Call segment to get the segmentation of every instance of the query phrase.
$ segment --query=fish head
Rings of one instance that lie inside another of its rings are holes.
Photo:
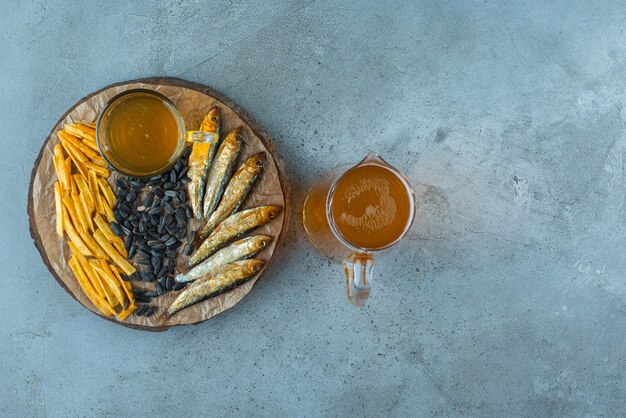
[[[207,132],[216,132],[219,136],[221,124],[221,115],[218,107],[212,107],[206,115],[202,123],[201,130]]]
[[[272,237],[267,235],[257,235],[252,237],[251,243],[254,250],[258,252],[265,248],[272,241]]]
[[[281,211],[282,209],[281,207],[277,206],[269,205],[271,206],[266,206],[262,207],[261,212],[262,210],[262,214],[266,221],[270,221],[276,218]]]
[[[254,169],[262,168],[265,164],[266,160],[266,156],[265,152],[260,152],[251,156],[250,156],[246,162],[247,164],[248,165]]]
[[[244,131],[243,127],[239,127],[230,132],[227,139],[231,141],[239,142],[243,142],[243,137]]]
[[[242,264],[243,269],[246,274],[246,275],[250,275],[258,273],[262,268],[265,264],[265,261],[260,259],[248,259],[250,260],[245,260]]]

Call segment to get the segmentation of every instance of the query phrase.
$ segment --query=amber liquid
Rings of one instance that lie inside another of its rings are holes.
[[[177,148],[179,131],[176,118],[160,97],[148,95],[140,95],[121,100],[111,112],[108,118],[107,141],[110,154],[115,160],[116,164],[129,171],[141,173],[151,173],[164,169],[175,157]]]
[[[377,164],[366,164],[354,168],[349,171],[341,178],[336,186],[331,205],[332,218],[339,233],[348,242],[354,246],[365,249],[378,249],[393,243],[403,235],[411,218],[411,205],[409,193],[406,186],[397,175],[390,170]]]

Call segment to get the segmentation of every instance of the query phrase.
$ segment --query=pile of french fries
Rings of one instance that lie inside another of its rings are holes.
[[[59,236],[68,235],[71,257],[68,263],[89,300],[106,316],[117,315],[118,320],[123,320],[136,309],[130,282],[122,280],[122,274],[129,276],[137,271],[127,260],[127,254],[123,240],[113,233],[109,223],[114,220],[113,211],[116,198],[107,180],[110,174],[105,162],[99,154],[95,139],[95,129],[92,124],[76,123],[65,126],[57,133],[60,143],[54,146],[53,161],[58,178],[54,185],[56,217],[56,231]],[[74,166],[78,173],[73,173]]]

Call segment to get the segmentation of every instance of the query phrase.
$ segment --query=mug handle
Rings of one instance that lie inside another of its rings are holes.
[[[344,270],[346,277],[346,285],[347,297],[351,304],[357,307],[363,307],[370,294],[374,262],[372,254],[364,252],[351,252],[343,261]]]

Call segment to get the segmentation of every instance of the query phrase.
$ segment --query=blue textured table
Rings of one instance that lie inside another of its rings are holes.
[[[622,1],[499,2],[285,2],[273,0],[260,2],[105,2],[1,2],[0,7],[0,211],[2,286],[0,299],[0,416],[383,416],[439,415],[444,416],[620,416],[626,412],[626,221],[624,172],[626,109],[626,7]],[[95,317],[67,295],[47,271],[30,240],[26,211],[28,176],[43,139],[61,114],[81,97],[112,82],[157,75],[180,77],[212,86],[245,108],[273,136],[293,182],[294,206],[290,231],[278,259],[266,276],[239,305],[201,325],[154,334],[129,330]],[[359,311],[346,303],[340,267],[317,255],[303,234],[299,214],[304,192],[317,176],[334,166],[358,161],[371,148],[408,173],[418,192],[419,213],[410,237],[376,261],[377,277],[369,306]]]

